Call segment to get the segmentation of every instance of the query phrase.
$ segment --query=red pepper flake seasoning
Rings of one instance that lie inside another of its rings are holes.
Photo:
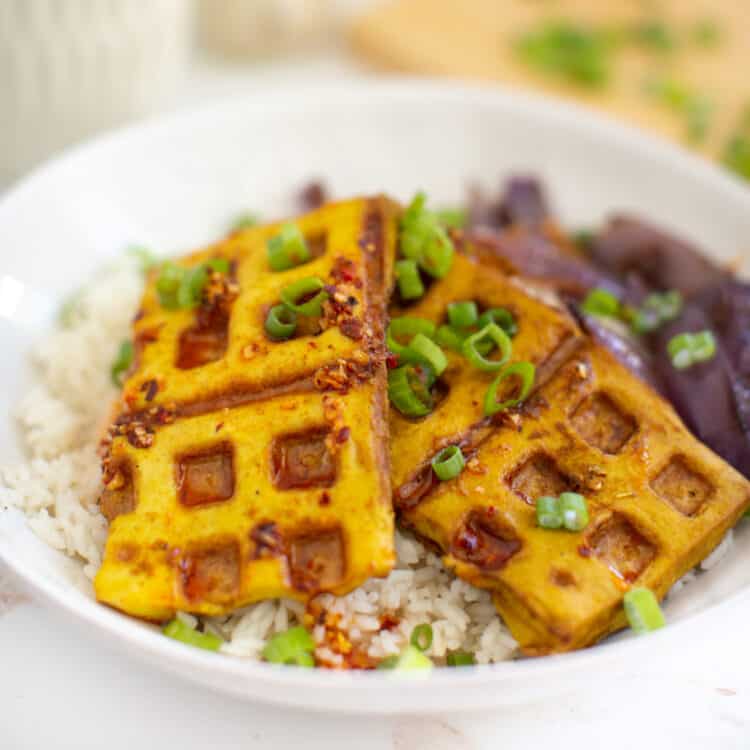
[[[389,631],[395,629],[400,623],[400,619],[395,614],[387,613],[382,616],[380,622],[379,631]]]
[[[362,288],[362,282],[357,273],[357,268],[355,263],[350,259],[339,256],[335,260],[331,275],[335,282],[342,284],[351,284],[358,288]]]
[[[577,550],[580,555],[585,558],[590,558],[592,555],[592,549],[585,545],[580,545]]]
[[[390,352],[388,352],[386,356],[386,365],[388,369],[396,369],[399,365],[399,360],[398,356]]]
[[[336,442],[339,444],[343,444],[349,439],[351,432],[350,428],[347,426],[340,428],[336,437]]]
[[[330,494],[325,490],[321,495],[318,502],[319,506],[324,507],[329,506],[331,502],[331,498]]]
[[[224,422],[221,422],[217,424],[215,428],[215,432],[219,432],[223,427],[224,426]]]

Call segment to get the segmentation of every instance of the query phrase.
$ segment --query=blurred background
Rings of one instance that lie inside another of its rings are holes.
[[[201,106],[228,97],[255,97],[282,84],[308,85],[388,73],[489,81],[573,100],[677,141],[750,181],[750,6],[743,0],[0,0],[0,186],[8,185],[50,155],[93,134],[154,113]]]

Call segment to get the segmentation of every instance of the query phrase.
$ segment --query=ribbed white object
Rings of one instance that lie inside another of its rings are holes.
[[[0,180],[12,178],[58,149],[96,131],[151,111],[173,93],[185,70],[191,38],[191,0],[0,0]]]

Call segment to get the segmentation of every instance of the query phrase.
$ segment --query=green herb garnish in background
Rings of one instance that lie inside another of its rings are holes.
[[[610,32],[569,21],[559,20],[544,23],[537,29],[523,34],[516,42],[516,50],[521,60],[531,67],[574,84],[591,88],[602,88],[611,78],[612,54],[616,42]]]
[[[443,278],[449,271],[453,263],[454,246],[436,214],[426,208],[426,194],[418,191],[401,218],[399,245],[402,256],[407,259],[414,260],[421,269],[434,278]]]
[[[716,340],[710,329],[695,333],[681,333],[671,338],[667,345],[667,352],[675,369],[681,370],[686,369],[696,364],[709,361],[716,355]]]
[[[696,44],[706,47],[716,47],[721,40],[722,33],[718,24],[714,19],[706,18],[696,22],[690,30],[690,39]]]
[[[644,92],[658,102],[684,119],[686,136],[692,142],[696,143],[704,140],[710,127],[713,110],[713,104],[709,97],[693,90],[685,84],[670,78],[648,78],[644,85]]]
[[[724,148],[722,156],[722,163],[733,172],[750,181],[750,105],[742,115],[738,126]]]
[[[631,27],[628,34],[628,38],[634,43],[650,50],[662,53],[671,52],[677,45],[677,40],[674,31],[665,23],[657,19],[649,19],[638,22]]]

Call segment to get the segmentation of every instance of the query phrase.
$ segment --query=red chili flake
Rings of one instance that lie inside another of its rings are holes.
[[[578,552],[582,557],[587,558],[591,557],[592,553],[592,549],[584,545],[580,545],[578,548]]]
[[[394,615],[387,613],[381,618],[379,630],[382,631],[388,631],[392,630],[397,627],[400,623],[400,619]]]
[[[337,444],[343,444],[349,439],[351,432],[350,427],[346,426],[340,429],[337,434],[336,439]]]
[[[324,507],[330,505],[331,501],[331,495],[325,490],[321,495],[319,499],[319,506]]]
[[[386,365],[388,369],[393,369],[397,368],[399,364],[399,360],[398,356],[390,352],[388,352],[386,356]]]
[[[215,432],[219,432],[223,427],[224,426],[224,422],[221,422],[216,425]]]
[[[496,512],[496,507],[494,506],[489,506],[487,509],[487,515],[489,516],[493,516]]]

